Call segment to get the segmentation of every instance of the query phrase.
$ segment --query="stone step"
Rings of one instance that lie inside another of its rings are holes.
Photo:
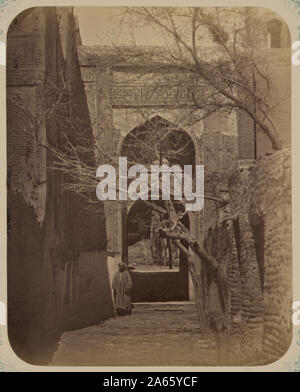
[[[170,302],[143,302],[133,303],[134,307],[133,310],[134,312],[161,311],[168,311],[187,312],[191,312],[196,311],[196,306],[194,302],[186,301],[174,301]]]

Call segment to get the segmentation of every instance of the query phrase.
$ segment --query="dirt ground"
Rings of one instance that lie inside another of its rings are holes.
[[[98,325],[78,330],[63,333],[58,349],[49,365],[79,366],[185,366],[216,365],[218,357],[215,336],[213,332],[208,332],[204,337],[199,330],[198,316],[195,305],[189,302],[184,303],[180,302],[174,303],[144,303],[136,304],[131,316],[112,318]]]

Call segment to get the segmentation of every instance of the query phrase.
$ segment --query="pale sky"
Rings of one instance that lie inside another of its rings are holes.
[[[149,27],[144,27],[136,29],[134,35],[130,23],[122,23],[124,16],[126,7],[87,7],[74,7],[74,13],[78,16],[81,35],[82,40],[84,45],[109,45],[113,42],[119,44],[125,44],[129,45],[133,43],[133,35],[135,38],[135,43],[138,45],[163,45],[162,38],[158,32]]]

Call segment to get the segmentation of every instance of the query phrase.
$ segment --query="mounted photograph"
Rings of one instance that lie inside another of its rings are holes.
[[[288,24],[270,9],[254,7],[60,7],[32,7],[19,14],[10,25],[7,36],[7,240],[8,334],[12,351],[25,362],[36,365],[63,366],[255,366],[273,363],[286,353],[292,341],[292,198],[291,175],[291,39]]]

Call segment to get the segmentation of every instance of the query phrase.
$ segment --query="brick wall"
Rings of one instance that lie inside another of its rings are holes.
[[[231,219],[223,221],[217,219],[206,233],[204,244],[209,253],[217,259],[219,267],[228,281],[228,291],[225,297],[229,307],[228,321],[224,320],[229,326],[229,350],[227,359],[230,363],[243,364],[269,363],[278,359],[286,352],[290,344],[292,327],[290,314],[292,299],[292,238],[291,215],[291,158],[289,149],[285,149],[266,157],[261,158],[250,168],[232,176],[229,183]]]
[[[291,38],[289,28],[284,19],[270,9],[261,7],[247,7],[246,10],[247,15],[246,26],[248,34],[247,38],[256,51],[256,61],[260,69],[269,77],[270,81],[268,94],[270,107],[275,109],[270,113],[276,126],[284,148],[289,148],[291,144]],[[241,112],[239,116],[240,142],[240,159],[252,159],[253,155],[253,145],[250,139],[254,136],[253,127],[253,122],[247,114]],[[262,132],[258,131],[256,136],[257,138],[257,156],[260,157],[273,152],[271,144]],[[268,24],[275,19],[281,27],[279,47],[271,47],[271,39]],[[259,78],[256,82],[258,91],[266,93],[266,83]]]
[[[241,264],[242,303],[241,320],[242,336],[246,339],[251,336],[253,328],[260,329],[261,349],[266,361],[278,359],[285,353],[289,346],[291,339],[291,322],[290,313],[292,297],[292,247],[291,204],[291,158],[289,149],[285,149],[266,157],[262,158],[251,168],[243,172],[233,179],[230,185],[231,211],[237,214],[239,229]],[[249,343],[241,341],[243,349]]]
[[[81,77],[76,48],[75,24],[71,8],[44,7],[31,9],[19,15],[12,23],[8,33],[8,70],[7,74],[8,118],[7,132],[9,193],[8,198],[9,227],[8,246],[8,328],[11,345],[17,354],[26,361],[38,364],[47,363],[64,328],[81,326],[83,317],[86,324],[94,323],[114,314],[110,290],[101,291],[101,283],[105,288],[109,282],[106,258],[99,258],[93,269],[81,266],[87,258],[87,254],[91,253],[91,260],[95,260],[94,253],[106,247],[105,223],[102,212],[92,212],[87,203],[75,195],[62,189],[67,177],[63,174],[52,170],[54,158],[50,152],[40,145],[39,140],[55,147],[63,148],[65,141],[63,133],[67,134],[71,141],[89,147],[93,145],[92,130],[83,83]],[[68,85],[61,102],[53,115],[45,117],[47,106],[55,96],[56,87],[62,88],[65,81]],[[82,280],[92,281],[89,293],[94,299],[87,308],[80,288]],[[92,153],[82,157],[89,164],[94,165],[96,161]],[[79,257],[84,252],[85,257]]]

